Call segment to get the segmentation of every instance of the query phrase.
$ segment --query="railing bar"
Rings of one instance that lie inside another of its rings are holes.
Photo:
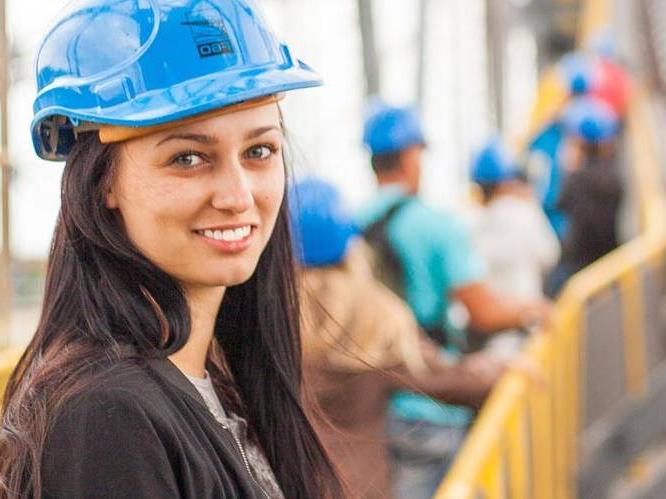
[[[514,409],[509,419],[507,427],[508,439],[506,443],[507,447],[509,487],[511,499],[528,499],[528,470],[529,468],[527,447],[528,445],[525,410],[526,404],[526,399],[524,395]]]
[[[623,328],[625,356],[625,372],[627,383],[627,392],[634,397],[643,397],[647,391],[647,374],[644,327],[643,327],[642,292],[637,269],[624,275],[620,282],[622,294]]]

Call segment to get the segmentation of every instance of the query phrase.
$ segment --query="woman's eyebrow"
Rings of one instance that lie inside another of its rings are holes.
[[[198,142],[202,144],[214,144],[218,142],[216,138],[212,136],[204,134],[188,133],[175,133],[166,137],[157,143],[157,147],[158,146],[168,141],[173,140],[186,140]]]
[[[189,133],[182,132],[180,133],[173,133],[158,142],[157,146],[162,145],[162,144],[171,140],[185,140],[194,141],[202,144],[209,145],[218,143],[218,139],[213,136],[205,134]],[[282,133],[282,128],[274,124],[273,126],[259,127],[248,132],[245,137],[245,140],[250,140],[260,136],[270,131],[275,130]]]
[[[248,132],[245,137],[245,140],[250,140],[258,137],[270,131],[275,130],[283,134],[282,128],[276,125],[272,125],[274,126],[269,126],[257,128]]]

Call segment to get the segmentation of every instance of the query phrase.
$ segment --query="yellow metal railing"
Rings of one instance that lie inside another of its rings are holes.
[[[644,266],[653,264],[666,255],[666,240],[664,214],[666,209],[658,180],[654,151],[644,113],[645,102],[635,102],[629,115],[632,156],[641,190],[644,218],[648,226],[643,234],[572,278],[555,307],[553,322],[546,332],[532,340],[526,354],[542,367],[544,380],[531,380],[518,371],[507,374],[488,400],[448,476],[436,497],[450,499],[474,498],[482,490],[487,498],[505,497],[518,498],[528,497],[561,499],[575,497],[575,476],[579,426],[581,371],[584,365],[581,348],[582,316],[587,299],[615,285],[621,289],[624,339],[626,392],[638,398],[644,394],[647,386],[647,368],[639,272]]]
[[[564,499],[577,497],[576,476],[583,395],[580,390],[585,365],[584,350],[581,346],[584,335],[583,315],[589,299],[616,286],[621,298],[626,394],[637,398],[644,395],[647,387],[646,343],[640,273],[644,268],[656,268],[666,255],[666,203],[660,175],[655,139],[647,110],[648,102],[645,94],[636,88],[627,117],[630,160],[635,178],[643,230],[640,236],[624,245],[572,278],[555,306],[553,321],[545,332],[530,342],[525,354],[541,367],[544,380],[532,379],[517,371],[507,373],[493,391],[466,440],[455,462],[435,497],[441,499],[513,498]],[[600,16],[609,18],[608,2],[588,2],[583,39],[601,26]]]

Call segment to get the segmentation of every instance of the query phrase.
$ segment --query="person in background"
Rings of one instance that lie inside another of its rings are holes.
[[[564,239],[567,227],[566,218],[558,207],[558,202],[566,173],[564,165],[565,131],[559,118],[564,108],[570,100],[587,95],[600,99],[608,105],[620,116],[626,112],[630,93],[630,78],[628,73],[617,60],[612,52],[602,46],[591,47],[586,51],[571,52],[563,55],[554,65],[543,73],[530,119],[530,139],[527,152],[526,171],[529,180],[535,190],[535,194],[542,204],[545,213],[560,239]]]
[[[498,331],[525,326],[545,319],[549,312],[548,304],[538,299],[520,303],[495,293],[485,281],[482,261],[472,249],[469,236],[463,224],[454,214],[432,208],[418,198],[425,139],[419,116],[414,109],[375,104],[365,122],[363,139],[371,154],[371,164],[379,185],[378,195],[357,215],[359,226],[378,257],[380,278],[408,302],[421,328],[453,355],[460,355],[466,347],[466,333],[454,327],[449,315],[449,306],[453,300],[461,303],[469,313],[469,325],[482,335],[490,335]],[[389,431],[394,467],[396,497],[413,499],[430,498],[440,482],[467,430],[474,413],[467,408],[454,405],[442,405],[413,391],[401,391],[393,396],[390,411]]]
[[[619,211],[623,196],[623,185],[617,153],[617,141],[621,126],[620,119],[611,106],[601,99],[591,96],[584,96],[573,100],[563,111],[561,119],[567,140],[565,160],[567,176],[558,201],[558,207],[567,216],[568,226],[560,260],[549,280],[548,295],[553,297],[557,295],[569,277],[614,249],[618,246],[617,228]]]
[[[487,143],[472,159],[471,179],[482,191],[482,208],[475,227],[474,246],[488,266],[487,280],[496,292],[526,300],[543,298],[544,279],[556,264],[560,254],[560,244],[557,236],[534,195],[519,166],[498,137]],[[517,353],[525,336],[517,331],[495,335],[487,340],[486,349],[502,357],[512,357]]]
[[[525,171],[546,216],[561,241],[566,231],[566,220],[564,214],[558,209],[557,204],[564,177],[561,152],[564,141],[564,132],[558,117],[561,110],[572,96],[581,95],[589,91],[592,83],[594,65],[593,60],[587,53],[571,52],[562,55],[555,64],[545,70],[540,79],[537,95],[531,113],[529,127],[531,136],[528,144],[525,165]]]
[[[347,482],[349,497],[368,499],[388,499],[392,496],[385,428],[389,396],[398,389],[411,389],[442,400],[478,408],[503,370],[504,364],[481,354],[469,356],[459,363],[441,353],[437,345],[420,331],[408,306],[373,276],[370,266],[368,248],[358,233],[350,213],[345,208],[340,195],[335,187],[321,179],[309,177],[294,185],[290,194],[290,208],[296,257],[301,265],[300,280],[302,311],[302,334],[306,389],[310,391],[318,407],[313,412],[317,430],[341,476]]]
[[[556,120],[549,123],[532,138],[529,144],[525,162],[527,178],[541,204],[543,211],[560,240],[564,237],[566,229],[566,219],[557,207],[557,203],[564,176],[560,152],[563,144],[563,132],[561,124]]]

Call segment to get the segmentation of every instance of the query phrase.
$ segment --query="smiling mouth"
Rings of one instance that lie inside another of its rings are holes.
[[[231,242],[238,242],[243,240],[251,234],[252,230],[251,224],[234,229],[225,229],[223,230],[219,229],[211,230],[213,229],[200,230],[194,231],[198,234],[206,238],[218,241]]]

